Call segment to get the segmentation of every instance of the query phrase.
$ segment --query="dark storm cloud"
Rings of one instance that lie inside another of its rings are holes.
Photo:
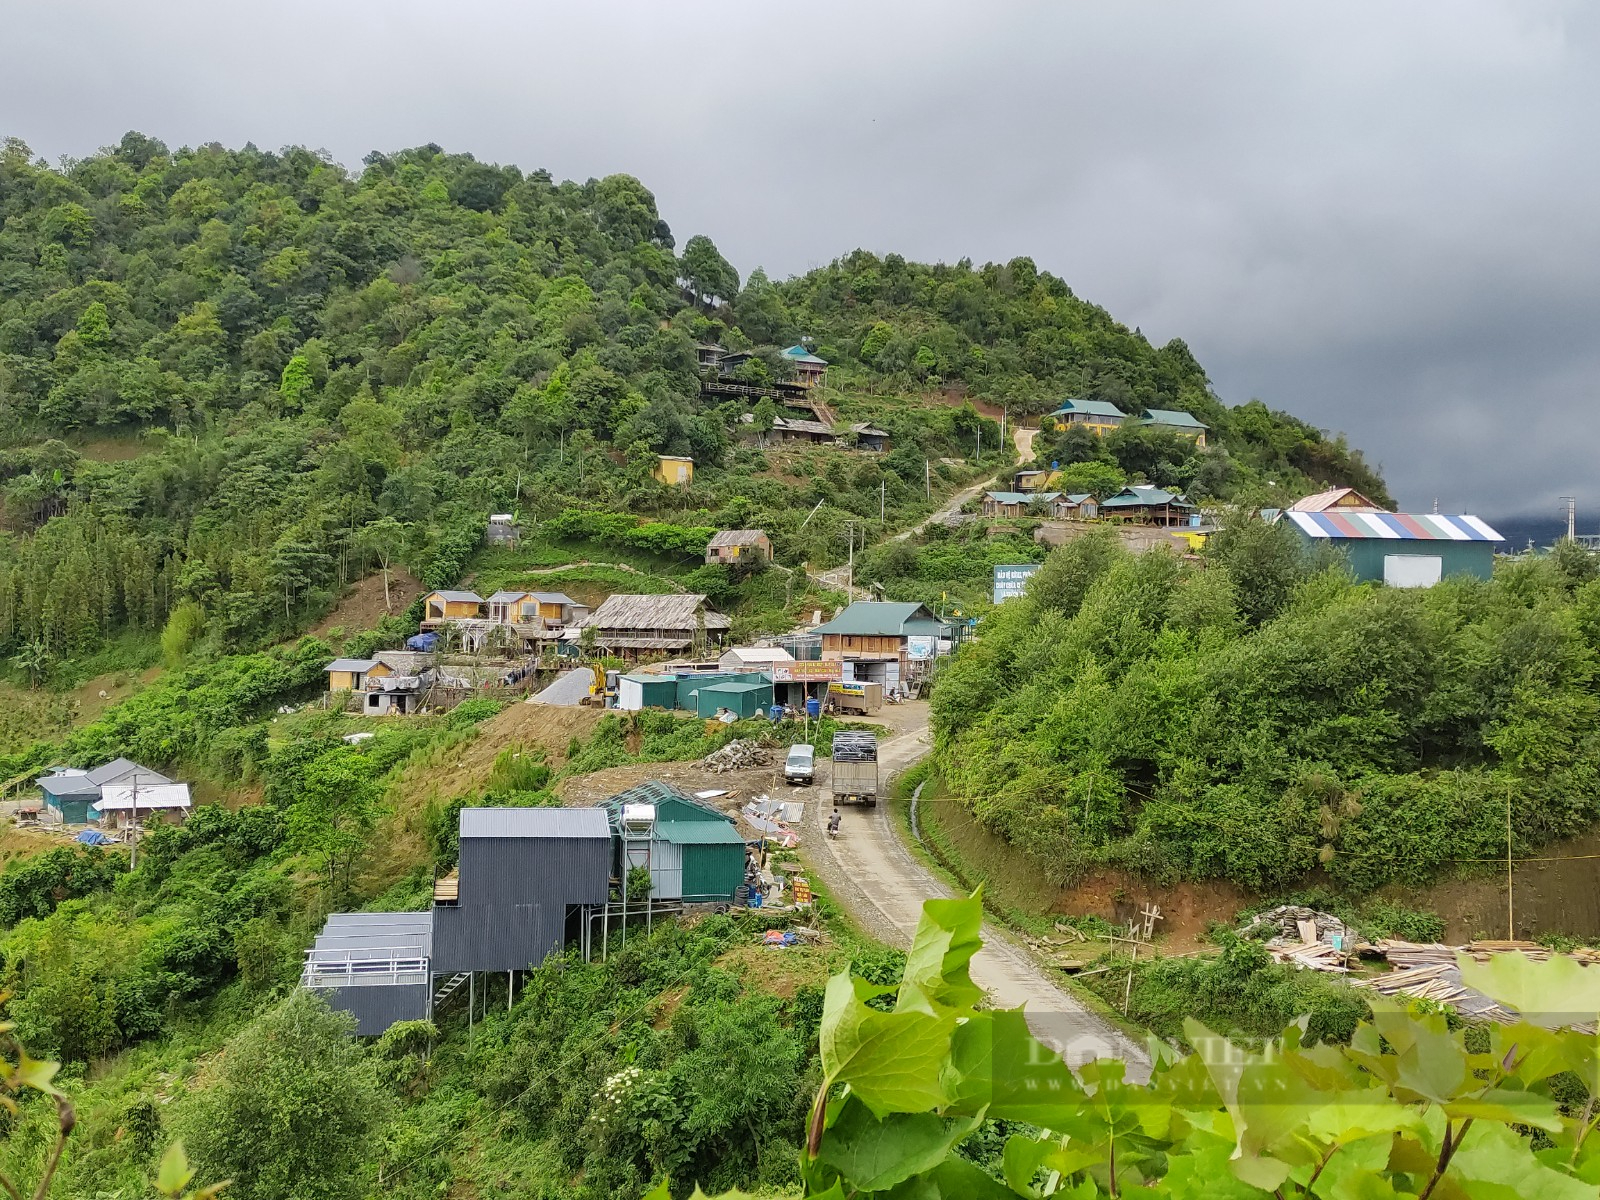
[[[1600,516],[1592,399],[1600,376],[1600,237],[1594,215],[1600,194],[1600,24],[1589,5],[1522,0],[1322,5],[1270,3],[1043,5],[881,4],[294,4],[259,11],[211,4],[68,3],[12,7],[0,91],[0,125],[49,155],[86,153],[133,127],[177,143],[309,143],[352,165],[368,150],[429,142],[578,179],[626,170],[650,185],[679,238],[706,231],[738,266],[788,275],[860,246],[927,259],[1031,257],[1156,340],[1183,336],[1231,403],[1254,396],[1347,435],[1383,467],[1402,502],[1501,513],[1553,508],[1557,494],[1574,490]]]

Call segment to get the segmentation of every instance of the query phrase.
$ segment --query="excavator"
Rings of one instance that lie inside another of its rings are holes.
[[[589,694],[584,703],[589,706],[606,707],[608,700],[615,696],[615,692],[607,688],[607,674],[603,666],[597,663],[593,663],[589,666],[593,673],[593,680],[589,689]]]

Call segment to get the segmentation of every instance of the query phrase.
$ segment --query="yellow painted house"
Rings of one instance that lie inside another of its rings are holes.
[[[476,619],[481,616],[485,600],[474,592],[453,590],[438,590],[430,593],[424,597],[424,611],[421,624],[425,626],[451,620]]]
[[[1060,426],[1077,425],[1084,426],[1097,435],[1102,436],[1115,430],[1128,420],[1127,414],[1110,402],[1095,400],[1078,399],[1066,401],[1050,415]]]
[[[693,482],[694,461],[688,457],[660,455],[652,474],[657,481],[668,486],[686,486]]]
[[[347,690],[363,690],[367,678],[383,678],[393,674],[391,668],[376,659],[339,658],[331,662],[325,669],[328,676],[328,691],[333,692]]]

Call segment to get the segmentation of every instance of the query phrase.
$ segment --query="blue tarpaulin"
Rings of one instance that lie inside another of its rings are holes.
[[[421,652],[431,652],[435,650],[439,639],[437,634],[432,632],[424,632],[406,639],[405,645],[408,649]]]
[[[112,839],[97,830],[83,830],[76,835],[75,841],[88,845],[96,846],[112,844]]]

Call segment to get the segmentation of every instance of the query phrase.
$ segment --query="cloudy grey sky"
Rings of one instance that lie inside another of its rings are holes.
[[[928,260],[1002,260],[1024,253],[1157,341],[1183,336],[1229,403],[1256,397],[1348,436],[1384,469],[1402,505],[1499,515],[1554,512],[1559,494],[1577,493],[1584,527],[1600,528],[1595,409],[1600,360],[1600,7],[1577,0],[1148,3],[774,2],[583,3],[288,1],[266,8],[180,0],[1,0],[0,126],[48,157],[86,154],[131,128],[177,143],[310,144],[353,166],[366,151],[428,143],[580,179],[625,170],[649,185],[679,240],[707,232],[744,274],[760,263],[776,276],[802,271],[858,246]]]

